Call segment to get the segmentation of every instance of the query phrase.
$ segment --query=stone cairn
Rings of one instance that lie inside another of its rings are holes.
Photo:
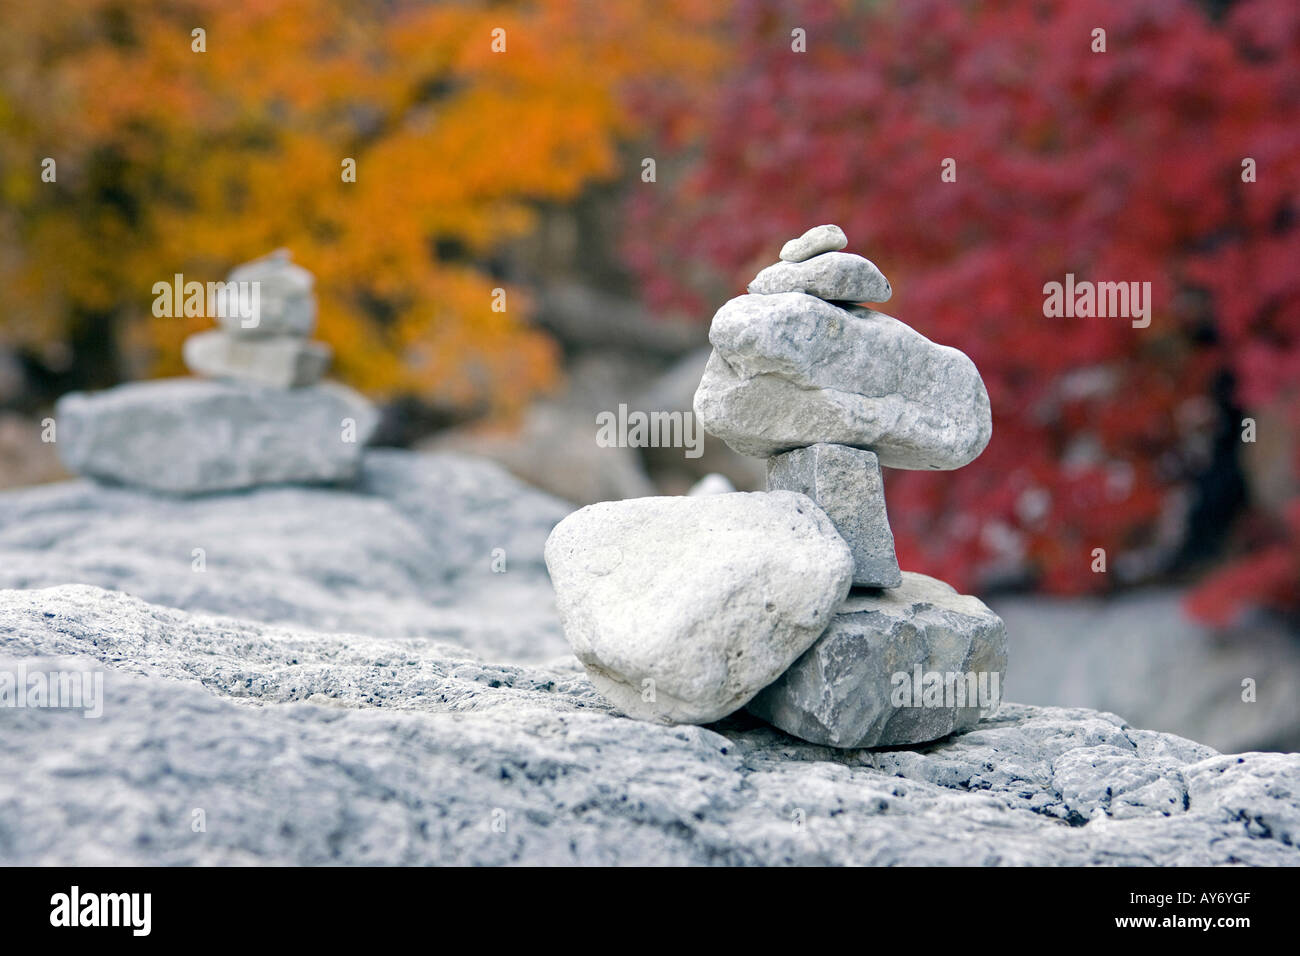
[[[199,378],[179,378],[130,383],[96,393],[71,393],[60,398],[55,411],[57,449],[68,470],[106,482],[179,495],[233,491],[271,484],[338,484],[357,477],[363,450],[379,420],[376,410],[363,396],[340,384],[320,381],[332,357],[328,345],[310,340],[317,319],[312,273],[292,263],[287,251],[281,250],[233,269],[226,288],[257,289],[257,307],[250,316],[228,307],[215,316],[220,329],[189,336],[182,349],[186,364]]]
[[[708,723],[743,708],[787,732],[814,743],[845,748],[917,744],[967,728],[997,709],[1006,665],[1005,627],[982,602],[928,576],[899,571],[879,467],[951,471],[972,461],[991,439],[991,405],[977,369],[965,353],[933,343],[903,323],[857,303],[888,301],[893,291],[872,261],[841,251],[848,243],[838,226],[824,224],[785,244],[779,262],[761,271],[743,295],[724,304],[713,317],[709,335],[713,349],[693,404],[704,428],[737,451],[767,460],[767,492],[643,498],[595,504],[570,515],[552,531],[545,550],[565,634],[598,691],[629,716],[665,723]]]
[[[314,279],[310,272],[292,263],[288,251],[280,249],[263,258],[238,266],[230,274],[226,282],[239,285],[256,283],[259,290],[259,314],[250,319],[230,309],[216,316],[220,329],[191,335],[183,345],[185,365],[196,375],[289,388],[313,385],[323,377],[333,355],[327,345],[309,340],[316,323],[316,303],[313,293]]]

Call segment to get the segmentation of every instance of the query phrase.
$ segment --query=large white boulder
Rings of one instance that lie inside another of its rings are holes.
[[[854,564],[848,548],[822,510],[803,494],[782,491],[682,497],[653,497],[595,504],[575,512],[554,528],[544,552],[566,636],[599,692],[630,716],[666,723],[710,723],[738,709],[782,672],[818,638],[849,589]]]

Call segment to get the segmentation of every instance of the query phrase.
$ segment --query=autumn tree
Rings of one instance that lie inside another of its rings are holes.
[[[1281,0],[1233,3],[1221,18],[1186,0],[1045,0],[1033,3],[921,0],[867,5],[829,0],[774,5],[748,0],[737,5],[728,28],[739,62],[734,77],[699,102],[705,134],[683,146],[684,173],[666,188],[635,195],[627,251],[654,303],[708,314],[773,258],[782,241],[822,221],[842,224],[855,250],[877,261],[897,290],[884,310],[971,356],[984,374],[994,409],[994,438],[981,460],[955,473],[889,472],[889,505],[903,564],[969,587],[1000,568],[1017,568],[1056,593],[1093,591],[1169,569],[1178,557],[1169,529],[1191,527],[1191,541],[1221,540],[1240,510],[1240,417],[1269,412],[1272,447],[1282,449],[1290,491],[1249,525],[1246,563],[1201,591],[1197,609],[1222,619],[1245,599],[1294,605],[1300,594],[1300,507],[1295,438],[1300,429],[1300,230],[1296,223],[1300,153],[1300,6]],[[1047,318],[1043,286],[1069,273],[1081,279],[1150,282],[1155,310],[1146,329],[1121,318]],[[1108,556],[1104,574],[1094,569],[1097,548]],[[803,30],[806,52],[791,38]]]
[[[646,86],[665,92],[701,83],[716,61],[704,13],[685,0],[603,3],[562,0],[505,3],[354,0],[189,0],[151,5],[109,0],[0,0],[0,343],[28,352],[49,368],[68,367],[67,384],[110,384],[123,376],[180,372],[180,341],[209,320],[152,317],[150,288],[177,273],[202,281],[219,279],[236,263],[284,246],[317,275],[321,337],[335,347],[337,375],[379,396],[409,394],[462,409],[509,410],[552,379],[555,369],[550,341],[529,326],[526,289],[508,287],[493,274],[493,258],[504,243],[530,229],[537,200],[566,201],[594,179],[636,175],[619,167],[618,143],[639,129],[632,99]]]

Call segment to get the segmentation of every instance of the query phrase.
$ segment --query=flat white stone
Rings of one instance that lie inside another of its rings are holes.
[[[748,286],[749,293],[768,295],[792,292],[802,292],[827,300],[853,302],[884,302],[892,296],[892,288],[883,274],[871,261],[854,254],[839,252],[827,252],[801,262],[779,262],[762,270]]]
[[[232,336],[223,330],[198,333],[187,338],[183,345],[183,358],[188,368],[197,375],[286,388],[299,387],[314,384],[322,378],[330,363],[332,351],[327,344],[285,335],[253,337]]]

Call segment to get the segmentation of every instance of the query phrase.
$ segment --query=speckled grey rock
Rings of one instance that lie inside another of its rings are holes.
[[[847,244],[847,238],[838,225],[827,224],[811,228],[799,237],[786,242],[780,251],[780,259],[789,262],[801,262],[819,254],[843,249]]]
[[[799,262],[779,262],[762,270],[748,285],[748,293],[765,295],[796,292],[801,292],[828,300],[851,302],[885,302],[892,296],[892,289],[887,279],[871,261],[855,254],[839,252],[827,252]]]
[[[1003,621],[974,596],[960,595],[946,584],[928,576],[907,572],[899,588],[881,591],[853,590],[819,640],[777,680],[749,702],[750,712],[801,738],[815,743],[848,748],[908,745],[935,740],[974,725],[999,706],[1006,667],[1006,635]]]
[[[167,493],[194,494],[234,490],[265,484],[347,482],[356,476],[363,448],[378,421],[376,410],[364,397],[342,385],[328,384],[290,390],[194,379],[169,379],[126,384],[99,393],[70,393],[56,405],[57,448],[65,467],[77,474]]]
[[[295,388],[314,384],[322,378],[330,363],[332,351],[326,344],[284,335],[251,337],[236,337],[221,330],[190,335],[183,344],[183,358],[190,371],[201,376],[282,388]]]
[[[242,338],[285,335],[308,339],[315,327],[317,309],[313,292],[314,278],[309,271],[291,262],[289,250],[280,249],[266,256],[237,266],[228,276],[227,282],[257,282],[259,310],[255,324],[237,315],[221,315],[217,317],[223,329],[231,335]]]
[[[566,637],[598,690],[625,713],[642,719],[670,723],[710,723],[736,710],[787,668],[819,635],[849,588],[853,564],[847,547],[823,512],[805,496],[790,492],[657,497],[600,503],[583,508],[560,522],[547,541],[545,555]]]
[[[152,602],[199,613],[228,615],[264,623],[335,632],[363,632],[375,638],[433,637],[495,660],[546,661],[568,653],[542,555],[546,536],[573,506],[521,483],[492,462],[452,453],[419,454],[398,449],[365,449],[356,483],[347,487],[267,486],[235,493],[180,498],[82,480],[0,492],[0,588],[37,588],[75,582],[128,592]]]
[[[766,457],[819,442],[849,445],[875,451],[882,466],[921,470],[952,470],[968,463],[985,449],[993,426],[988,395],[974,363],[960,350],[935,344],[893,317],[867,309],[846,310],[801,292],[776,295],[744,295],[726,302],[713,317],[709,338],[715,348],[695,396],[694,409],[705,429],[742,454]]]
[[[603,702],[574,663],[539,666],[492,665],[430,640],[328,635],[184,613],[87,586],[0,593],[0,668],[95,668],[105,675],[102,719],[56,709],[0,708],[0,863],[11,865],[627,864],[632,865],[1300,865],[1300,755],[1258,753],[1224,756],[1179,737],[1134,729],[1111,713],[1009,705],[971,731],[925,747],[881,752],[835,750],[798,741],[741,713],[713,727],[668,727],[621,718]]]
[[[805,494],[821,507],[849,547],[854,559],[853,585],[858,586],[894,588],[901,584],[902,578],[895,552],[894,540],[887,516],[883,482],[875,453],[840,445],[820,443],[767,459],[767,490],[788,490]]]

